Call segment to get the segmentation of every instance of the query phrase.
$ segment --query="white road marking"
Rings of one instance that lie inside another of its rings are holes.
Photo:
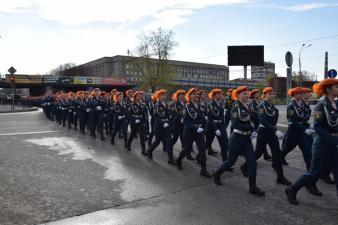
[[[4,133],[0,134],[0,136],[6,136],[19,135],[23,135],[36,134],[51,133],[60,132],[58,131],[38,131],[36,132],[26,132],[10,133]]]
[[[8,115],[12,115],[25,114],[29,114],[42,112],[42,109],[39,109],[37,110],[25,112],[16,112],[4,113],[0,113],[0,116]]]

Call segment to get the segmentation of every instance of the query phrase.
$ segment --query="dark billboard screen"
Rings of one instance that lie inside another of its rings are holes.
[[[231,66],[247,66],[251,65],[256,66],[263,66],[264,64],[264,46],[228,46],[228,65]]]

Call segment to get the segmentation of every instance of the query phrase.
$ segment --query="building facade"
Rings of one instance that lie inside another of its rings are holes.
[[[226,87],[229,80],[229,69],[227,66],[192,62],[169,60],[168,63],[170,65],[173,72],[173,84],[179,86],[191,86],[211,88],[214,87]],[[109,77],[126,79],[129,84],[136,84],[142,80],[142,74],[135,64],[134,62],[141,58],[135,57],[118,55],[113,57],[104,57],[81,65],[68,70],[65,75],[72,76],[90,76]]]
[[[251,79],[256,81],[257,82],[267,82],[269,77],[273,77],[275,74],[275,64],[270,62],[264,62],[264,66],[252,66],[251,69]]]

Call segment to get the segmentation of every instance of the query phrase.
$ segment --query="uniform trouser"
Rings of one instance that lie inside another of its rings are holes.
[[[108,115],[108,120],[109,134],[113,134],[112,133],[114,129],[113,124],[114,126],[114,116],[112,112],[111,111]]]
[[[308,169],[310,168],[311,160],[311,145],[309,145],[309,142],[305,133],[303,129],[299,129],[292,127],[289,126],[289,128],[286,133],[285,138],[283,141],[282,151],[282,155],[284,159],[287,155],[289,153],[297,146],[299,147],[302,152],[303,158],[307,168]]]
[[[128,137],[127,147],[130,147],[132,142],[138,132],[140,135],[140,142],[142,150],[146,151],[145,150],[145,124],[143,123],[136,124],[134,123],[130,123],[131,127],[131,132],[129,138]]]
[[[152,140],[155,134],[154,125],[155,127],[155,120],[152,116],[150,120],[150,125],[151,131],[149,135],[148,143],[149,147],[152,143]]]
[[[115,137],[118,131],[119,132],[121,129],[122,131],[124,141],[124,145],[127,146],[127,128],[126,119],[123,119],[119,120],[116,115],[116,117],[113,119],[114,127],[112,132],[112,136],[111,138],[114,142]]]
[[[206,149],[208,149],[212,145],[215,135],[218,140],[219,145],[221,149],[221,153],[223,161],[227,160],[228,148],[228,138],[225,126],[220,124],[221,125],[216,125],[216,129],[220,130],[221,134],[220,136],[216,136],[214,130],[213,130],[211,125],[209,125],[207,126],[206,135]]]
[[[78,122],[79,118],[79,115],[80,109],[75,109],[77,110],[74,110],[73,116],[73,120],[74,128],[77,129]]]
[[[227,110],[225,114],[225,128],[226,130],[230,122],[231,118],[231,110]]]
[[[184,149],[183,142],[184,144],[183,138],[183,134],[184,124],[182,124],[180,120],[175,119],[173,122],[172,129],[172,145],[174,146],[176,143],[178,139],[179,138],[180,138],[181,144],[182,149]]]
[[[248,168],[248,176],[251,177],[256,177],[256,159],[255,154],[251,140],[250,135],[243,135],[235,133],[230,134],[229,145],[229,151],[228,160],[222,163],[222,164],[215,173],[221,174],[232,167],[235,164],[240,153],[243,152]]]
[[[261,157],[266,149],[266,146],[269,145],[272,155],[272,166],[276,171],[278,175],[282,175],[283,173],[282,160],[282,152],[281,152],[278,138],[273,131],[274,130],[263,128],[259,128],[257,137],[256,146],[255,156],[257,161],[260,157]]]
[[[89,127],[91,134],[95,134],[96,129],[97,125],[98,118],[98,114],[97,110],[91,109],[90,113],[89,111],[89,116],[88,121]]]
[[[104,112],[103,114],[102,110],[99,110],[97,113],[97,130],[100,135],[103,136],[104,119]]]
[[[52,107],[51,118],[51,120],[54,121],[56,119],[57,115],[57,108],[54,104]]]
[[[58,108],[57,117],[57,121],[61,126],[62,120],[62,111],[64,111],[60,108]]]
[[[156,122],[155,123],[154,129],[156,130],[155,136],[155,140],[152,144],[149,149],[151,152],[155,150],[161,142],[162,142],[164,150],[165,151],[167,152],[169,158],[172,159],[173,157],[173,148],[172,139],[171,135],[172,135],[170,126],[166,128],[163,127],[162,123]]]
[[[196,157],[196,160],[200,163],[201,167],[201,170],[204,171],[206,170],[206,157],[205,144],[206,146],[205,140],[205,136],[204,132],[200,133],[197,133],[197,131],[192,129],[185,126],[183,130],[183,134],[184,144],[183,143],[184,148],[180,153],[178,159],[176,160],[180,161],[182,160],[190,153],[193,142],[195,141],[196,145],[197,145],[198,153]]]
[[[145,121],[145,134],[148,135],[150,134],[149,120],[148,116]]]
[[[312,147],[312,156],[311,165],[309,171],[300,177],[291,187],[296,193],[300,189],[305,186],[311,185],[317,181],[323,168],[325,168],[328,164],[332,165],[332,168],[335,180],[337,193],[338,196],[338,150],[336,145],[333,145],[322,140],[318,137],[316,138]]]
[[[68,112],[68,126],[71,127],[71,125],[74,121],[74,114],[75,110],[73,109],[69,109]]]
[[[62,116],[62,123],[64,127],[65,125],[65,121],[66,123],[68,113],[68,109],[66,108],[61,110],[63,111],[61,112]]]
[[[85,131],[85,129],[87,118],[86,118],[87,116],[86,109],[80,109],[79,112],[79,121],[80,129],[81,131]]]
[[[107,135],[109,134],[109,114],[108,112],[104,112],[103,115],[103,121],[105,130]]]

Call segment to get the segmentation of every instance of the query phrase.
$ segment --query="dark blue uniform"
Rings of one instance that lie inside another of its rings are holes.
[[[206,158],[205,145],[206,147],[205,138],[205,133],[204,129],[201,133],[201,129],[205,128],[206,124],[206,121],[204,116],[204,112],[200,108],[199,104],[195,105],[195,104],[191,102],[186,105],[186,115],[184,121],[185,123],[183,131],[184,146],[184,150],[180,152],[179,156],[177,160],[177,164],[178,168],[182,169],[182,162],[183,158],[189,154],[191,147],[194,141],[196,144],[198,149],[198,153],[196,159],[201,166],[201,175],[209,177],[209,175],[206,169]],[[200,133],[197,132],[200,131]]]
[[[225,118],[225,124],[226,130],[228,126],[231,119],[231,112],[233,105],[234,107],[235,102],[232,98],[231,96],[226,96],[225,101],[225,111],[226,109]]]
[[[303,106],[298,103],[293,99],[287,108],[287,117],[289,125],[288,124],[288,129],[286,133],[285,138],[283,141],[283,145],[282,150],[283,158],[285,158],[289,152],[290,152],[298,145],[302,152],[303,156],[307,169],[309,169],[311,161],[311,146],[309,143],[307,135],[304,131],[307,129],[304,123],[306,120],[306,114],[304,110]]]
[[[90,102],[89,99],[83,98],[81,98],[81,103],[79,109],[79,114],[80,132],[84,134],[85,134],[85,130],[89,116],[90,110],[91,110],[90,106]]]
[[[282,154],[281,152],[278,138],[275,133],[277,129],[276,125],[278,121],[279,113],[278,109],[274,105],[269,103],[269,102],[264,100],[259,106],[259,110],[258,115],[259,125],[257,131],[257,138],[255,156],[257,161],[261,157],[266,150],[266,146],[269,145],[272,153],[272,166],[277,173],[277,182],[281,184],[290,185],[291,183],[285,178],[283,174],[282,159]],[[246,175],[247,163],[240,167],[244,175]]]
[[[183,145],[183,134],[184,122],[185,108],[185,104],[180,101],[175,101],[177,102],[173,102],[170,106],[170,110],[172,123],[172,142],[173,146],[175,145],[178,139],[179,138],[180,138],[182,149],[184,148]]]
[[[217,138],[221,149],[221,153],[223,161],[227,160],[228,146],[228,138],[226,129],[225,124],[224,110],[221,104],[213,100],[209,105],[208,116],[206,142],[206,146],[207,150],[212,144],[213,140],[215,136],[216,135]],[[216,131],[220,132],[219,136],[217,136]]]
[[[142,103],[140,103],[132,102],[129,106],[129,110],[128,115],[131,128],[131,132],[127,143],[127,148],[130,152],[131,148],[131,144],[137,133],[141,134],[140,135],[140,141],[143,154],[146,154],[145,145],[145,127],[146,117],[145,112],[146,114],[146,109]]]
[[[155,110],[154,112],[155,108],[156,101],[149,101],[148,106],[147,104],[149,114],[150,116],[150,133],[148,139],[148,145],[149,147],[152,143],[152,140],[154,136],[155,132],[154,128],[155,122],[155,116],[154,118]]]
[[[302,187],[310,185],[314,183],[318,178],[321,172],[328,164],[333,165],[333,171],[335,178],[336,187],[338,196],[338,109],[337,111],[338,105],[335,101],[336,108],[333,107],[330,100],[326,97],[322,97],[316,106],[314,112],[314,128],[317,134],[315,137],[314,142],[312,148],[312,157],[311,166],[308,172],[301,176],[286,192],[291,203],[297,204],[296,198],[296,194]]]
[[[167,104],[162,102],[158,100],[155,106],[154,116],[155,118],[155,123],[154,127],[155,133],[155,140],[150,147],[148,151],[148,154],[149,158],[152,158],[152,153],[161,142],[162,142],[165,151],[167,152],[168,156],[168,163],[173,164],[173,151],[172,136],[170,121],[170,115],[169,108]]]
[[[125,149],[127,146],[127,117],[126,119],[127,111],[126,113],[127,110],[124,104],[117,101],[118,102],[113,103],[113,108],[112,112],[114,116],[113,119],[114,128],[113,128],[111,140],[111,144],[113,144],[115,143],[114,139],[118,131],[122,130],[123,140],[124,138],[124,143]]]

